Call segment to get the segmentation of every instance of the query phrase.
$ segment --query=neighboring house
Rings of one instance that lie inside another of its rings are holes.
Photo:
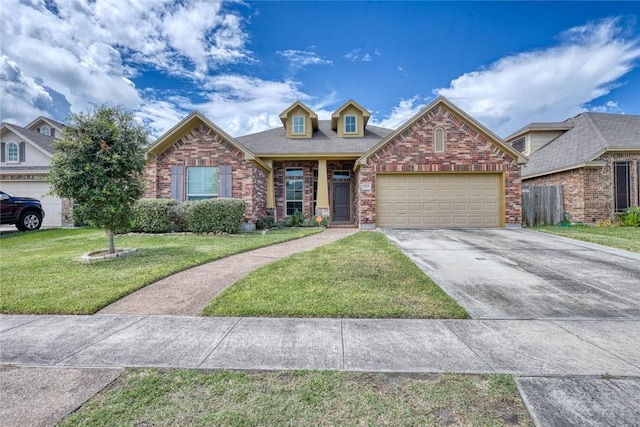
[[[50,162],[53,152],[52,144],[55,138],[61,134],[64,124],[45,117],[39,117],[24,127],[4,122],[0,125],[0,190],[12,195],[23,197],[31,197],[39,199],[42,203],[45,214],[43,226],[59,226],[70,222],[63,212],[67,212],[69,208],[67,203],[60,198],[49,195],[50,186],[47,180]]]
[[[526,158],[445,98],[440,97],[396,130],[367,125],[371,113],[354,101],[348,101],[333,113],[330,120],[318,120],[317,114],[301,102],[294,103],[280,115],[283,127],[235,138],[230,136],[197,111],[193,112],[158,139],[148,150],[146,197],[185,200],[218,197],[242,198],[247,204],[244,229],[252,229],[256,220],[270,214],[279,220],[301,210],[306,216],[323,215],[334,224],[352,224],[363,229],[379,227],[422,228],[431,227],[486,227],[519,226],[521,221],[520,166]]]
[[[522,169],[523,185],[563,185],[564,195],[564,210],[570,214],[573,220],[590,223],[610,219],[627,208],[640,205],[640,116],[597,113],[585,113],[558,123],[531,123],[508,137],[506,141],[529,157],[529,162]]]

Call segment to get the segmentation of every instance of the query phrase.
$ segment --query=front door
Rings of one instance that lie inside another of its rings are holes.
[[[333,184],[333,221],[350,221],[350,182],[337,182]]]

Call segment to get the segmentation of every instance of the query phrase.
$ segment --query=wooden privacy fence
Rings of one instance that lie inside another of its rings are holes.
[[[522,186],[522,193],[523,224],[528,227],[540,225],[554,225],[560,223],[563,219],[564,208],[563,203],[563,187],[561,186]]]

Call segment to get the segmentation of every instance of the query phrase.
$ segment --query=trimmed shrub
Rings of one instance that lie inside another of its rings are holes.
[[[180,231],[183,227],[184,222],[182,206],[177,200],[169,199],[140,199],[133,205],[133,218],[131,227],[132,231],[150,233],[164,233],[174,231]]]
[[[259,218],[256,222],[256,229],[259,230],[265,230],[273,228],[276,226],[276,222],[272,216],[267,216],[263,218]]]
[[[246,204],[243,200],[226,198],[220,198],[188,202],[184,205],[186,226],[187,231],[199,233],[237,233],[240,229]]]

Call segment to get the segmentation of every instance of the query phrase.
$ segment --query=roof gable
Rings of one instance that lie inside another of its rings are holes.
[[[40,116],[25,126],[24,128],[31,130],[36,131],[37,127],[44,125],[47,125],[56,129],[61,132],[64,128],[66,126],[62,123],[44,116]]]
[[[530,158],[530,162],[523,169],[523,177],[529,178],[581,167],[587,166],[607,151],[640,151],[640,116],[599,113],[583,113],[566,121],[573,126],[568,130],[533,153]]]
[[[350,99],[332,113],[331,120],[331,128],[336,131],[338,127],[338,122],[343,112],[349,108],[355,108],[359,111],[363,118],[363,127],[367,127],[366,126],[371,115],[369,111],[354,101],[355,100]]]
[[[0,135],[4,138],[7,132],[9,132],[17,136],[20,140],[30,144],[50,158],[52,157],[54,151],[53,146],[54,137],[48,136],[32,130],[8,123],[3,122],[0,126]]]
[[[204,124],[213,130],[232,146],[237,149],[243,154],[245,159],[259,165],[266,170],[270,169],[261,161],[248,149],[196,110],[191,113],[155,141],[147,150],[147,155],[148,159],[154,156],[162,153],[171,147],[187,132],[199,124]]]
[[[282,122],[283,126],[287,127],[287,121],[290,114],[295,110],[299,108],[305,111],[312,122],[313,130],[316,130],[318,127],[318,117],[316,113],[303,103],[300,101],[296,101],[290,106],[282,112],[279,116]]]
[[[359,158],[356,163],[358,165],[365,165],[370,157],[383,148],[396,138],[406,132],[410,131],[414,126],[420,122],[433,110],[439,107],[443,106],[457,115],[464,121],[464,125],[487,138],[487,140],[498,147],[509,156],[516,160],[518,164],[523,164],[528,161],[527,157],[522,154],[506,143],[499,137],[443,96],[440,96],[402,125]]]

